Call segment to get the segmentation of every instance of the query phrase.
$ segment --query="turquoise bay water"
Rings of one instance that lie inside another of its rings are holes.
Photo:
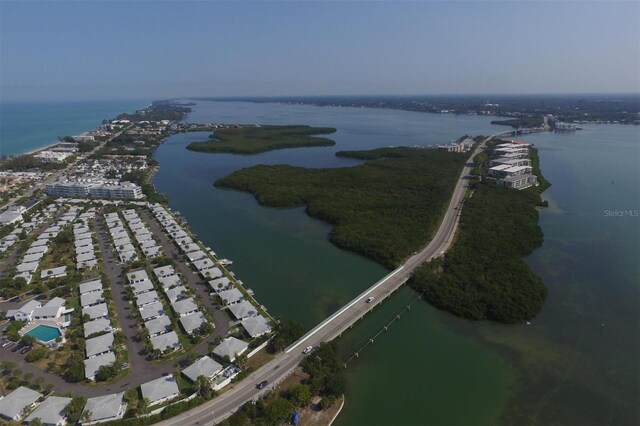
[[[103,119],[110,119],[123,112],[131,112],[144,107],[150,103],[144,101],[112,101],[108,102],[71,102],[49,103],[0,103],[0,155],[16,155],[31,151],[57,142],[57,137],[76,134],[95,129]]]
[[[26,333],[25,334],[33,337],[45,343],[47,343],[54,340],[62,335],[58,328],[44,325],[38,325],[33,329]]]

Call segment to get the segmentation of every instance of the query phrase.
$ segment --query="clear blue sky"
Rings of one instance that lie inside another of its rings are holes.
[[[467,2],[280,2],[88,1],[0,1],[0,81],[2,101],[37,100],[156,98],[183,96],[387,94],[640,92],[640,1],[564,2],[539,1]]]

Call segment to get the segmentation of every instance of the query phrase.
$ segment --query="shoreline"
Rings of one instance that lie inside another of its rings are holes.
[[[327,426],[331,426],[337,418],[341,412],[344,406],[346,398],[346,397],[343,393],[342,398],[342,400],[340,406],[338,410],[331,420],[330,421]]]

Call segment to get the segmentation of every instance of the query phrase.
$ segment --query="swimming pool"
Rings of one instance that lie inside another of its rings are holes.
[[[44,325],[39,325],[25,334],[31,336],[40,341],[44,343],[47,343],[54,340],[62,335],[58,328]]]

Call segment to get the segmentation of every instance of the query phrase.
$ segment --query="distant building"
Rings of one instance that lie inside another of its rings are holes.
[[[528,188],[537,185],[538,181],[536,176],[531,174],[525,174],[521,175],[515,175],[506,177],[496,180],[497,184],[511,188],[520,190]]]
[[[143,195],[141,187],[133,183],[124,181],[120,182],[116,180],[96,179],[78,179],[80,180],[59,182],[46,185],[47,195],[74,198],[95,198],[118,199],[142,199]]]

